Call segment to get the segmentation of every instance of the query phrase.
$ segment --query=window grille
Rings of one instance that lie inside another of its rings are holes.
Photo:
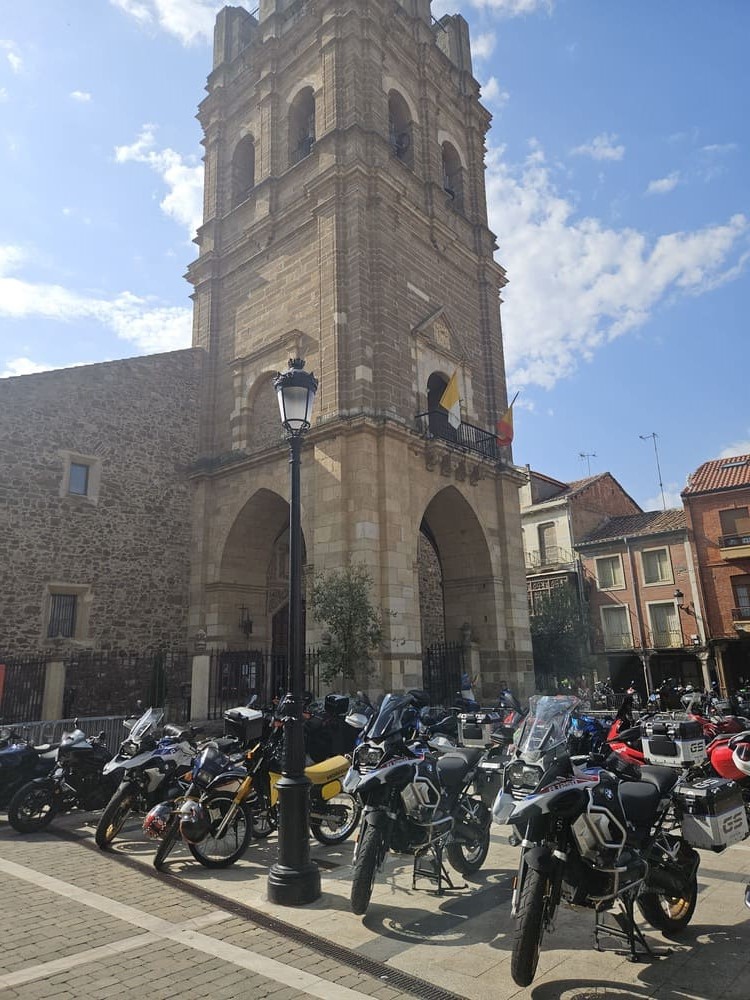
[[[77,596],[70,594],[52,594],[51,599],[50,617],[48,631],[48,637],[73,637],[75,632],[75,623]]]

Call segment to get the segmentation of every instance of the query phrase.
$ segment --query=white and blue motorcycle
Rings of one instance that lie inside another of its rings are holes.
[[[516,923],[512,952],[511,975],[519,986],[529,986],[535,975],[544,934],[551,930],[559,903],[592,909],[595,914],[594,939],[598,951],[601,935],[626,939],[630,961],[638,960],[637,944],[648,954],[652,953],[634,919],[635,904],[652,927],[672,935],[687,927],[696,906],[699,854],[685,842],[670,808],[678,774],[674,769],[654,766],[634,767],[613,754],[571,759],[567,740],[571,715],[580,703],[571,696],[532,696],[529,713],[505,771],[504,784],[493,806],[494,821],[515,827],[510,842],[522,850],[514,885],[511,911]],[[605,921],[604,914],[619,903],[623,912],[616,924]]]

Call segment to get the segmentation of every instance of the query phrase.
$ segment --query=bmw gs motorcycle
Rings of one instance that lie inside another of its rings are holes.
[[[119,785],[104,809],[96,829],[95,841],[102,850],[110,846],[131,813],[145,814],[152,806],[166,799],[176,798],[187,786],[186,782],[179,783],[189,771],[196,751],[192,740],[198,730],[167,726],[163,737],[157,740],[156,733],[165,715],[162,709],[149,708],[132,726],[127,737],[121,744],[118,752],[103,768],[103,775],[119,779]]]
[[[418,710],[429,701],[424,692],[410,692],[405,695],[387,694],[378,712],[364,728],[362,741],[355,750],[352,765],[343,782],[344,791],[357,796],[365,808],[354,853],[351,904],[354,914],[364,914],[370,902],[376,871],[380,869],[389,850],[414,857],[413,888],[420,875],[437,883],[439,893],[443,882],[451,883],[442,861],[443,849],[452,867],[464,875],[478,871],[486,858],[489,846],[490,811],[480,797],[471,793],[478,763],[485,753],[484,748],[455,748],[439,755],[424,740],[414,742],[419,725]]]
[[[530,698],[530,711],[493,809],[494,821],[516,828],[510,842],[522,847],[512,900],[512,915],[516,921],[511,967],[512,978],[520,986],[528,986],[535,976],[543,935],[551,930],[559,903],[595,910],[595,946],[598,951],[600,935],[623,938],[628,941],[631,961],[637,960],[636,941],[648,954],[652,954],[634,920],[634,904],[653,927],[673,934],[684,929],[691,919],[696,905],[699,856],[670,821],[672,792],[680,777],[675,769],[653,766],[634,767],[614,754],[576,761],[569,754],[567,739],[570,717],[579,701],[571,696]],[[605,922],[603,914],[618,902],[625,912],[619,927]]]
[[[115,776],[102,776],[102,768],[113,756],[104,743],[104,733],[89,739],[77,726],[73,731],[63,733],[56,755],[55,765],[49,776],[38,778],[24,785],[15,794],[8,805],[8,820],[19,833],[35,832],[47,826],[57,814],[75,808],[90,810],[100,809],[106,804],[117,784]]]

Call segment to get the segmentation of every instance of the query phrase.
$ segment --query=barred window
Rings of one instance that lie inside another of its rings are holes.
[[[77,594],[51,594],[50,615],[48,630],[48,637],[73,637],[75,633]]]

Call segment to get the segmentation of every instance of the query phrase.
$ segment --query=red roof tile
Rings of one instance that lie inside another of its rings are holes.
[[[674,508],[669,510],[643,512],[638,514],[610,517],[601,525],[592,531],[576,544],[576,547],[614,541],[620,541],[625,537],[642,537],[686,530],[686,516],[683,508]]]
[[[704,463],[688,477],[688,483],[680,495],[685,496],[694,494],[726,490],[744,487],[750,487],[750,454],[710,460]]]

